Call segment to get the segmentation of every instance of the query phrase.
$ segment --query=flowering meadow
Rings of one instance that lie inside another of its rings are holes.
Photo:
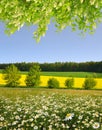
[[[0,130],[102,130],[102,91],[89,90],[73,90],[61,89],[57,89],[33,88],[29,89],[23,88],[14,88],[16,89],[10,88],[0,88]]]

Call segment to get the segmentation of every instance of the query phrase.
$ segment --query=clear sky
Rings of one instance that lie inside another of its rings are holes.
[[[72,32],[70,28],[68,28],[61,32],[56,32],[56,29],[52,23],[49,26],[49,28],[44,38],[43,36],[40,42],[41,43],[36,43],[35,39],[33,37],[33,31],[35,30],[35,26],[31,27],[28,27],[24,26],[21,30],[10,36],[7,36],[4,32],[4,26],[1,22],[0,24],[0,63],[6,63],[25,62],[37,62],[41,63],[48,62],[77,62],[96,61],[102,61],[102,24],[100,24],[93,35],[87,34],[86,37],[84,37],[80,36],[78,32]]]

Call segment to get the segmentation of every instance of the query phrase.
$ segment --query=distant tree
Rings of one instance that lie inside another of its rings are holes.
[[[74,84],[74,78],[69,78],[65,80],[65,86],[69,89],[73,88]]]
[[[34,62],[30,62],[28,63],[24,62],[18,63],[14,63],[15,66],[21,71],[29,71],[29,70],[33,64],[39,64],[41,68],[42,71],[47,71],[52,72],[50,71],[65,72],[63,71],[68,72],[72,72],[70,71],[79,72],[92,72],[97,73],[95,72],[102,73],[102,61],[99,62],[82,62],[78,63],[74,62],[63,62],[47,63],[41,63],[41,64]],[[0,64],[0,69],[5,69],[6,67],[11,65],[12,64],[8,64],[4,63],[6,64]],[[98,78],[98,75],[97,76]]]
[[[39,65],[38,64],[34,64],[30,69],[27,76],[25,80],[27,86],[30,87],[34,87],[39,85],[40,83],[40,72],[41,70]]]
[[[13,65],[8,66],[3,72],[4,73],[3,78],[5,80],[7,88],[8,87],[17,87],[20,83],[19,79],[21,78],[20,72],[16,66],[12,64]]]
[[[50,24],[50,21],[55,22],[55,25],[59,31],[64,29],[68,26],[70,26],[72,29],[74,31],[78,29],[82,32],[88,32],[93,33],[96,28],[98,24],[102,22],[102,0],[49,0],[51,1],[47,0],[0,0],[0,20],[6,23],[6,33],[11,34],[20,29],[22,26],[27,25],[37,25],[38,27],[36,31],[34,33],[34,38],[39,42],[42,35],[43,37],[48,29],[48,24]]]
[[[47,85],[48,83],[48,88],[59,88],[59,81],[55,78],[51,78],[49,79]]]
[[[83,88],[86,89],[91,89],[95,87],[97,83],[95,79],[90,77],[88,78],[86,78],[83,84]]]

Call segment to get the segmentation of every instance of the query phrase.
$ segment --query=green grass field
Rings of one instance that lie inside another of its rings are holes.
[[[102,73],[98,73],[86,72],[41,72],[41,75],[46,76],[52,76],[65,77],[77,77],[84,78],[88,76],[96,76],[98,78],[102,78]]]
[[[76,95],[83,96],[88,95],[95,96],[95,95],[99,96],[101,95],[102,97],[102,91],[98,90],[76,90],[62,89],[64,88],[60,89],[56,89],[42,88],[38,87],[32,88],[11,88],[4,87],[0,88],[0,96],[5,96],[7,98],[15,98],[21,96],[19,97],[24,97],[22,96],[26,97],[30,95],[40,95],[38,94],[51,95],[53,93],[59,94],[63,94],[71,96],[75,95],[76,97]]]
[[[102,73],[98,73],[88,72],[41,72],[41,76],[51,76],[64,77],[76,77],[83,78],[87,77],[94,76],[98,78],[102,78]],[[29,72],[21,72],[21,74],[26,74]]]
[[[0,73],[2,73],[2,71],[4,70],[0,69]]]
[[[41,75],[44,76],[51,76],[64,77],[75,77],[84,78],[88,76],[89,77],[90,76],[94,76],[98,78],[102,78],[102,73],[98,73],[88,72],[41,72]],[[23,71],[22,70],[21,74],[26,74],[29,72]],[[0,70],[0,73],[2,73],[2,70]]]
[[[94,76],[98,78],[102,78],[102,73],[98,73],[88,72],[41,72],[41,75],[44,76],[51,76],[64,77],[76,77],[83,78],[87,77]],[[27,74],[29,72],[20,72],[23,74]]]

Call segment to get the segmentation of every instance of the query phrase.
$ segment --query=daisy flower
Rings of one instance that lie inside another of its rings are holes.
[[[64,121],[72,120],[73,116],[74,118],[74,113],[68,113],[65,118]]]
[[[101,125],[97,122],[96,121],[93,125],[94,130],[95,129],[98,129],[100,126]]]

